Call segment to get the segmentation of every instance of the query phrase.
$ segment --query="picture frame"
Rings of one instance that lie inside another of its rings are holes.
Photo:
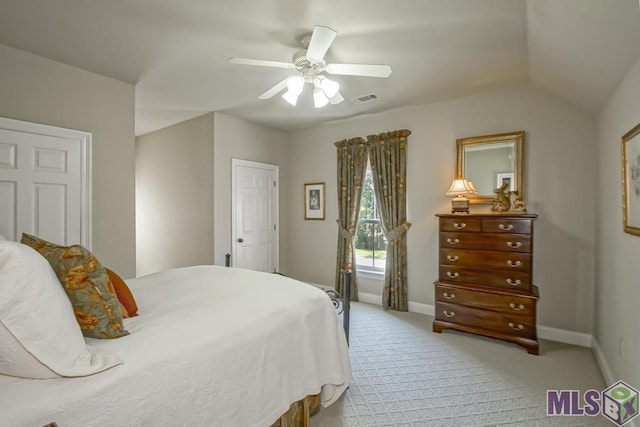
[[[622,137],[622,169],[623,223],[624,231],[631,234],[640,235],[640,123]]]
[[[496,184],[496,189],[501,187],[506,181],[509,185],[505,191],[509,192],[510,191],[514,191],[514,173],[497,173]]]
[[[320,183],[304,183],[304,220],[325,220],[325,182]]]

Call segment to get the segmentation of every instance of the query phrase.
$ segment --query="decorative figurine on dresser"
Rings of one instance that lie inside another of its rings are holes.
[[[439,214],[439,277],[435,284],[435,318],[432,331],[439,332],[448,328],[492,337],[514,342],[525,347],[529,353],[538,355],[539,350],[536,328],[536,305],[538,297],[538,288],[532,284],[533,238],[533,222],[537,215],[504,214]]]

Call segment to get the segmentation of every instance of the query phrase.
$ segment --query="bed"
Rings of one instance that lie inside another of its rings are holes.
[[[320,289],[283,276],[220,266],[194,266],[157,273],[126,281],[137,300],[140,315],[126,320],[124,325],[131,334],[115,339],[86,339],[87,345],[96,351],[116,355],[124,362],[97,374],[82,377],[36,380],[0,375],[0,425],[39,427],[55,422],[59,427],[103,425],[126,426],[171,425],[207,426],[272,426],[297,403],[306,407],[305,397],[316,395],[323,406],[330,406],[345,391],[352,376],[345,332],[327,294]]]

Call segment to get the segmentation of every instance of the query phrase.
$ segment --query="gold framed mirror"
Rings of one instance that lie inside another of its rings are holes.
[[[494,198],[494,190],[506,182],[508,184],[507,191],[516,191],[524,200],[524,153],[525,131],[470,137],[457,139],[457,162],[456,179],[470,179],[478,191],[478,195],[474,197],[469,197],[470,203],[475,204],[489,204]]]

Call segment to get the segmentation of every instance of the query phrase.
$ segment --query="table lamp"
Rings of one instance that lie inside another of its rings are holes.
[[[477,195],[478,193],[470,180],[464,179],[455,179],[446,194],[448,196],[456,196],[452,201],[452,213],[469,213],[469,200],[464,196],[471,195]]]

